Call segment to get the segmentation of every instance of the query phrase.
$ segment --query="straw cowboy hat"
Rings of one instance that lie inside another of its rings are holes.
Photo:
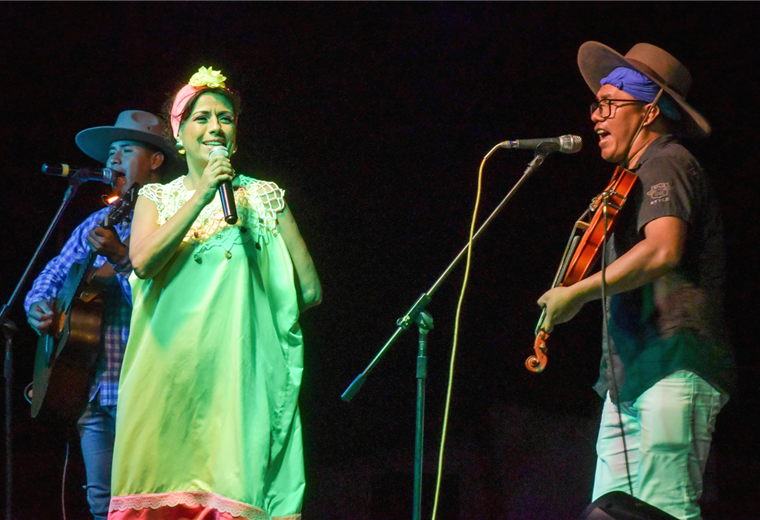
[[[591,41],[583,44],[578,51],[578,65],[581,73],[589,87],[596,94],[600,88],[600,81],[616,68],[625,67],[636,70],[657,84],[677,105],[681,117],[679,121],[672,121],[677,127],[679,135],[686,137],[707,137],[711,131],[710,125],[705,118],[685,101],[692,79],[688,69],[669,53],[658,47],[645,43],[639,43],[633,46],[625,56],[598,42]]]
[[[80,149],[89,156],[102,163],[106,163],[108,158],[110,144],[115,141],[125,140],[138,141],[154,146],[164,153],[165,160],[169,160],[174,154],[173,147],[163,135],[164,124],[161,119],[152,113],[136,110],[128,110],[120,113],[114,126],[103,126],[86,129],[78,133],[75,140]]]

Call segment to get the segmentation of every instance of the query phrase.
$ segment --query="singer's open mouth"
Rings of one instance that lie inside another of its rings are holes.
[[[600,146],[612,135],[609,132],[603,129],[596,129],[595,131],[599,137],[600,141],[599,140]]]

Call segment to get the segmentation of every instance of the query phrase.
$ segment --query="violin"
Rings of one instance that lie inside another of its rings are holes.
[[[598,259],[605,239],[614,229],[616,218],[625,203],[637,177],[634,173],[618,165],[613,175],[611,181],[604,191],[594,198],[584,213],[575,223],[553,282],[552,288],[559,286],[569,286],[585,278]],[[527,358],[525,364],[529,371],[539,373],[543,371],[548,361],[546,343],[550,335],[542,328],[546,314],[545,307],[536,326],[534,346],[534,354]]]

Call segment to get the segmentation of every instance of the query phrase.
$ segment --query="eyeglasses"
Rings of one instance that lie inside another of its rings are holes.
[[[617,108],[637,104],[646,104],[646,101],[623,99],[611,99],[607,98],[591,104],[590,107],[590,113],[592,117],[598,111],[599,116],[604,119],[614,118]],[[613,102],[619,103],[621,104],[613,104]]]

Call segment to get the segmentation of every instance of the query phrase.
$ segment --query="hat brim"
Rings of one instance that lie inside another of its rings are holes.
[[[600,81],[616,68],[625,67],[633,69],[647,77],[660,87],[678,106],[682,116],[680,121],[676,121],[680,136],[702,138],[707,137],[711,132],[710,124],[701,114],[685,101],[683,97],[670,88],[657,78],[653,77],[619,53],[602,43],[591,41],[583,44],[580,48],[578,54],[578,66],[584,79],[594,94],[597,94],[601,87]]]
[[[174,155],[174,151],[168,140],[160,136],[151,133],[135,130],[109,126],[85,129],[76,135],[75,142],[84,153],[103,164],[107,163],[110,146],[114,141],[126,140],[143,142],[148,144],[154,146],[164,153],[166,161]]]

